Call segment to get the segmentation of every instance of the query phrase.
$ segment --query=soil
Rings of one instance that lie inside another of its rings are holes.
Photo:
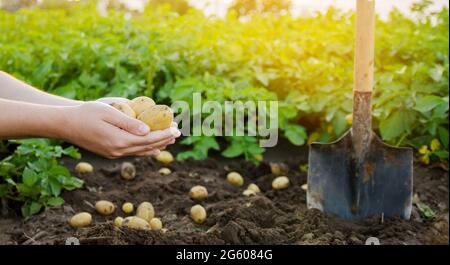
[[[448,172],[438,168],[424,167],[415,162],[414,173],[414,187],[417,200],[431,207],[437,215],[433,220],[426,219],[414,204],[411,220],[407,221],[396,218],[382,220],[378,215],[363,221],[347,221],[324,214],[317,210],[308,210],[306,206],[306,192],[300,187],[306,183],[307,175],[299,170],[299,166],[307,163],[306,152],[299,156],[291,156],[282,162],[290,167],[287,174],[292,184],[285,190],[276,191],[271,189],[271,183],[275,176],[271,172],[268,161],[258,165],[240,160],[229,160],[225,162],[219,159],[210,159],[203,161],[194,161],[174,162],[167,166],[173,173],[164,176],[157,171],[164,166],[152,158],[140,158],[132,160],[137,170],[137,177],[131,181],[125,181],[119,176],[120,161],[100,163],[101,167],[93,173],[75,174],[86,182],[84,189],[63,193],[66,204],[60,207],[51,208],[25,221],[17,217],[0,219],[0,244],[65,244],[68,237],[77,237],[81,244],[301,244],[334,244],[341,245],[364,244],[368,237],[377,237],[381,244],[449,244]],[[136,206],[143,201],[149,201],[154,205],[157,217],[161,218],[165,229],[161,231],[149,231],[118,228],[113,225],[114,216],[124,216],[119,207],[128,200]],[[74,214],[81,211],[91,212],[93,216],[93,224],[87,228],[75,229],[68,225],[67,220]],[[113,215],[105,217],[96,213],[92,206],[99,199],[105,199],[114,202],[118,208]],[[202,225],[193,223],[189,216],[190,207],[198,203],[203,204],[209,216]],[[209,196],[200,202],[190,199],[188,195],[189,189],[195,185],[204,185],[208,190]],[[238,188],[230,185],[225,179],[226,173],[232,170],[238,171],[244,176],[245,186]],[[255,196],[246,197],[241,194],[249,183],[256,183],[263,192]]]

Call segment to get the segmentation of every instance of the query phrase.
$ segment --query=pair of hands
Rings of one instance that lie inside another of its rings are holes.
[[[67,125],[65,129],[64,138],[70,142],[107,158],[116,158],[124,156],[143,156],[158,155],[166,146],[174,143],[176,138],[180,136],[181,132],[177,128],[177,124],[174,122],[170,128],[163,130],[153,131],[144,123],[136,119],[130,117],[109,105],[111,102],[122,102],[127,103],[129,99],[121,98],[103,98],[96,101],[90,102],[84,102],[79,105],[70,107],[67,116]]]

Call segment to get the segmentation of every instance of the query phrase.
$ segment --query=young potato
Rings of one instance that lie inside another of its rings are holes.
[[[171,108],[165,105],[156,105],[147,109],[138,115],[138,119],[145,123],[149,126],[151,131],[161,130],[169,128],[172,124],[174,116]]]
[[[171,174],[171,170],[169,168],[163,167],[164,168],[160,168],[158,171],[160,174],[165,175]]]
[[[135,166],[132,163],[128,162],[123,162],[121,166],[121,177],[126,180],[131,180],[135,178],[136,172]]]
[[[170,164],[174,159],[173,155],[168,151],[164,151],[166,150],[162,151],[161,150],[160,154],[155,157],[156,160],[163,164]]]
[[[155,213],[154,208],[152,204],[148,202],[143,202],[137,207],[136,212],[136,216],[141,218],[147,221],[148,222],[150,222],[153,217],[154,219]]]
[[[199,224],[202,224],[206,219],[207,215],[206,211],[203,206],[202,206],[198,204],[192,207],[190,211],[190,215],[193,221]]]
[[[308,187],[308,185],[307,184],[303,184],[301,187],[302,190],[307,191]]]
[[[103,215],[108,215],[112,214],[115,210],[115,206],[112,202],[104,200],[99,200],[101,201],[97,201],[95,205],[95,208],[97,212]]]
[[[289,170],[289,168],[286,164],[282,163],[270,163],[271,170],[272,174],[276,175],[280,175],[287,174]]]
[[[150,98],[145,96],[141,96],[133,99],[128,103],[135,113],[136,117],[146,110],[155,105],[155,102]]]
[[[92,223],[92,217],[90,213],[85,212],[81,212],[73,216],[69,221],[70,226],[74,227],[75,228],[80,228],[88,226]]]
[[[124,219],[121,217],[119,216],[115,218],[114,221],[114,225],[117,227],[121,227],[122,225],[122,223]]]
[[[256,193],[260,193],[261,191],[260,189],[256,184],[252,183],[248,185],[247,190],[251,190],[255,192]]]
[[[195,200],[200,200],[205,198],[208,196],[208,192],[205,186],[198,185],[191,188],[189,194],[190,198],[194,199]]]
[[[256,194],[257,193],[253,190],[246,189],[248,190],[244,190],[242,194],[245,196],[255,196]]]
[[[289,184],[290,184],[289,179],[285,176],[281,176],[276,178],[275,178],[272,183],[272,188],[276,190],[279,190],[288,188]]]
[[[227,181],[231,184],[235,186],[242,186],[244,184],[244,180],[243,178],[239,173],[235,172],[229,172],[227,176]]]
[[[113,107],[117,109],[128,116],[134,118],[136,118],[136,114],[134,110],[127,104],[119,102],[114,102],[110,104]]]
[[[137,229],[150,230],[150,226],[148,222],[145,220],[139,217],[135,216],[131,216],[124,219],[122,223],[122,226],[125,226],[130,228]]]
[[[152,218],[149,224],[150,224],[151,231],[152,230],[161,230],[162,228],[162,223],[160,219],[158,218]]]
[[[75,167],[75,171],[79,173],[82,173],[93,172],[94,169],[92,165],[86,162],[79,162]]]
[[[123,204],[122,207],[122,211],[127,214],[131,214],[133,212],[134,208],[133,204],[129,202],[127,202]]]

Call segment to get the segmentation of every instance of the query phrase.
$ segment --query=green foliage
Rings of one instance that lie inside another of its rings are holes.
[[[166,104],[176,100],[186,100],[192,103],[192,92],[200,92],[203,100],[215,100],[222,102],[229,100],[279,100],[279,131],[294,144],[301,145],[315,140],[324,142],[334,140],[350,127],[345,118],[352,110],[354,15],[333,9],[313,17],[297,18],[280,15],[251,16],[244,22],[233,11],[224,19],[207,18],[200,12],[192,9],[181,15],[164,8],[147,8],[143,14],[129,18],[122,13],[111,10],[107,18],[100,16],[91,5],[76,5],[68,9],[22,10],[14,13],[0,12],[0,68],[46,91],[77,99],[93,99],[104,96],[117,96],[134,97],[140,95],[149,95]],[[393,145],[419,148],[437,138],[443,145],[441,155],[448,151],[448,128],[449,24],[448,9],[425,16],[426,2],[414,7],[421,19],[414,20],[394,10],[386,21],[377,19],[376,36],[375,83],[373,103],[373,126],[385,141]],[[234,137],[225,137],[224,155],[231,156],[238,154],[251,158],[252,154],[261,152],[248,143],[248,139],[239,141]],[[205,158],[209,149],[220,149],[215,141],[192,137],[183,142],[194,147],[187,153],[179,155],[180,159],[190,157]],[[241,144],[247,147],[235,147]],[[433,159],[442,159],[435,155]]]
[[[70,190],[83,186],[83,181],[70,175],[70,171],[56,160],[64,155],[77,159],[81,156],[74,147],[63,148],[50,140],[44,139],[30,139],[26,140],[11,141],[12,144],[19,144],[14,153],[0,161],[0,198],[22,202],[21,212],[24,217],[28,217],[39,212],[44,207],[48,207],[60,205],[65,202],[60,196],[61,191],[65,189]]]
[[[432,220],[436,218],[436,212],[431,209],[427,204],[419,202],[417,202],[416,205],[419,211],[421,216],[427,220]]]

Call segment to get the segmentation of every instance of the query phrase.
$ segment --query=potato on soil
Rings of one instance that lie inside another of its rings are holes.
[[[208,192],[205,186],[198,185],[191,188],[189,194],[190,198],[197,200],[200,200],[205,198],[208,196]]]
[[[160,219],[158,218],[152,218],[149,224],[150,224],[151,231],[152,230],[161,230],[162,228],[162,223]]]
[[[97,201],[95,205],[95,208],[97,212],[103,215],[108,215],[112,214],[115,210],[115,206],[112,202],[104,200],[99,200],[101,201]]]
[[[70,226],[74,227],[75,228],[79,228],[89,226],[92,222],[92,217],[90,213],[85,212],[81,212],[73,216],[69,221]]]
[[[242,194],[245,196],[255,196],[256,194],[257,193],[253,190],[246,189],[248,190],[244,190]]]
[[[169,168],[163,167],[164,168],[160,168],[158,171],[160,174],[165,175],[171,174],[171,170]]]
[[[122,211],[127,214],[129,214],[133,212],[134,208],[133,204],[129,202],[127,202],[123,204],[122,207]]]
[[[283,175],[288,173],[289,169],[289,168],[286,164],[282,163],[270,163],[271,170],[272,174],[277,175]]]
[[[151,131],[162,130],[171,127],[174,117],[173,112],[169,106],[163,105],[156,105],[147,109],[137,116],[139,120],[140,120],[149,126]]]
[[[243,178],[239,173],[235,172],[229,172],[227,176],[227,181],[231,184],[235,186],[242,186],[244,184],[244,180]]]
[[[79,173],[93,172],[94,169],[92,165],[86,162],[79,162],[75,167],[75,171]]]
[[[121,176],[122,178],[126,180],[131,180],[135,178],[136,172],[135,166],[132,163],[128,162],[123,162],[121,166],[121,172],[120,170]]]
[[[156,160],[163,164],[170,164],[174,159],[172,154],[168,151],[161,151],[160,154],[155,157]]]
[[[132,217],[127,217],[123,220],[122,225],[123,226],[124,226],[135,229],[139,229],[150,230],[150,226],[148,222],[145,220],[139,217],[135,216],[130,216]]]
[[[131,100],[128,104],[133,110],[135,113],[136,117],[138,116],[143,112],[153,106],[155,106],[155,102],[151,98],[144,96],[139,96],[141,97],[137,97]]]
[[[136,212],[136,216],[141,218],[147,221],[148,222],[150,222],[153,217],[154,219],[155,213],[154,208],[152,204],[148,202],[143,202],[137,207]]]
[[[308,185],[307,184],[303,184],[301,187],[302,190],[307,191],[308,187]]]
[[[136,118],[136,114],[134,110],[127,104],[119,102],[114,102],[110,104],[110,105],[128,116],[134,118]]]
[[[203,206],[202,206],[198,204],[192,207],[190,211],[190,215],[193,221],[199,224],[203,223],[206,219],[207,215],[206,211]]]
[[[260,193],[261,191],[260,189],[256,184],[252,183],[248,185],[247,190],[251,190],[255,192],[256,193]]]
[[[114,225],[117,227],[121,227],[122,225],[122,223],[124,219],[121,217],[119,216],[115,218],[114,221]]]
[[[289,185],[289,179],[285,176],[281,176],[276,178],[275,178],[272,183],[272,188],[276,190],[286,189]]]

